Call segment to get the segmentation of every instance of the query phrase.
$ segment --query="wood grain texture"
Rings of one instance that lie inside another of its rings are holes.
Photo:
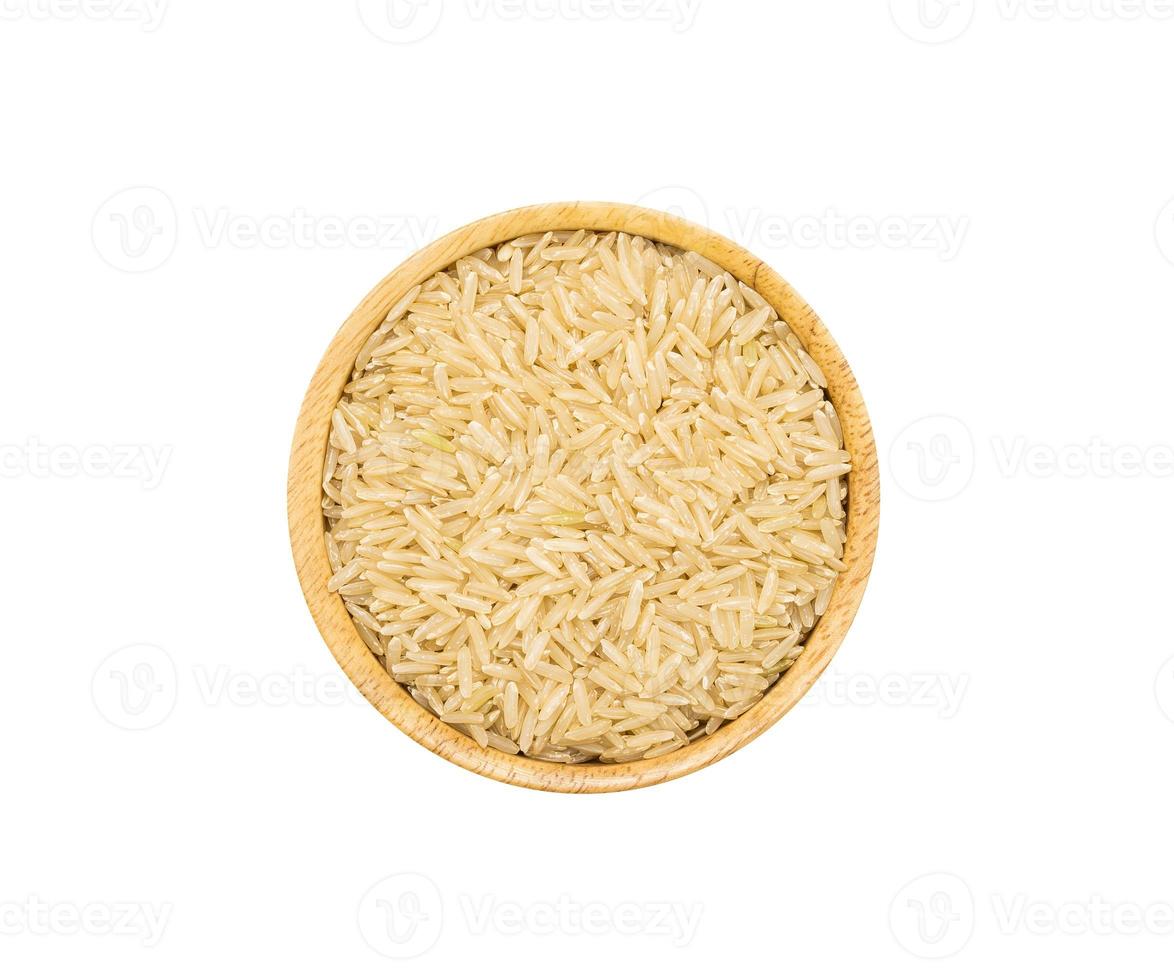
[[[288,518],[293,555],[306,601],[320,632],[340,666],[374,707],[408,735],[435,753],[471,771],[518,786],[560,792],[606,792],[637,788],[673,779],[709,765],[745,745],[784,715],[812,686],[835,654],[859,607],[873,561],[879,522],[879,471],[874,440],[865,404],[848,364],[818,317],[782,277],[741,247],[714,232],[669,214],[629,205],[588,202],[567,202],[526,207],[485,218],[448,234],[412,256],[377,285],[339,329],[313,376],[297,421],[288,474]],[[854,466],[848,480],[846,568],[838,577],[829,606],[808,638],[804,653],[751,710],[678,751],[654,759],[622,764],[566,764],[546,762],[486,749],[426,711],[387,673],[356,632],[340,598],[325,588],[331,573],[324,543],[325,523],[321,508],[321,477],[332,411],[351,373],[358,350],[398,298],[412,286],[472,252],[527,233],[583,228],[626,232],[698,252],[751,286],[772,304],[823,370]]]

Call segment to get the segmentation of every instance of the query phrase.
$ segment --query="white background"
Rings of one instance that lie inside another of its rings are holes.
[[[278,3],[0,0],[1,161],[0,222],[4,650],[0,705],[5,791],[0,812],[0,972],[11,977],[307,976],[438,977],[710,975],[988,977],[992,974],[1167,977],[1174,944],[1170,756],[1174,735],[1174,641],[1169,637],[1174,136],[1169,123],[1174,7],[1138,0],[820,2],[430,0],[391,19],[380,2]],[[424,242],[464,222],[514,205],[572,198],[646,202],[705,222],[767,259],[819,310],[856,372],[871,411],[884,468],[882,546],[855,628],[812,697],[756,742],[712,768],[659,787],[592,799],[541,794],[482,780],[428,754],[351,693],[305,611],[289,555],[283,502],[286,456],[302,391],[335,329],[376,281]]]

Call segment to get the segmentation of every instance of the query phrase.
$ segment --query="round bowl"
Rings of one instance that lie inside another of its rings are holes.
[[[376,709],[408,735],[433,752],[473,772],[519,786],[559,792],[608,792],[642,787],[677,778],[718,761],[754,739],[783,716],[810,689],[835,654],[859,607],[873,560],[879,521],[879,474],[874,440],[864,401],[849,366],[822,322],[782,277],[740,246],[708,229],[667,213],[630,205],[588,202],[564,202],[526,207],[483,218],[445,236],[414,254],[373,288],[332,339],[310,383],[297,423],[288,476],[288,519],[293,553],[303,593],[320,633],[344,672]],[[845,569],[839,575],[828,607],[807,638],[804,652],[752,708],[714,732],[662,757],[626,763],[553,763],[485,748],[425,710],[386,671],[359,636],[339,596],[326,589],[331,572],[324,542],[325,519],[321,507],[321,476],[333,410],[351,374],[357,352],[399,298],[410,288],[465,255],[529,233],[580,228],[624,232],[698,252],[753,288],[772,304],[823,371],[853,465],[848,481]]]

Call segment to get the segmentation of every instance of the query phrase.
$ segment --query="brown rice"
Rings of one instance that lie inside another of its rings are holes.
[[[820,369],[767,302],[752,289],[698,254],[623,234],[581,230],[529,235],[470,255],[408,291],[364,345],[333,416],[323,478],[331,590],[340,594],[362,639],[417,702],[482,745],[557,762],[624,761],[663,755],[745,713],[799,656],[806,636],[827,607],[842,560],[849,455]]]

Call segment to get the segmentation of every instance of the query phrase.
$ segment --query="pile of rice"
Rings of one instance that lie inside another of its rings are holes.
[[[556,762],[625,761],[667,754],[746,712],[803,651],[803,640],[827,606],[842,563],[848,457],[822,372],[768,303],[752,289],[697,254],[629,235],[580,230],[530,235],[467,256],[408,292],[364,345],[333,417],[323,481],[331,589],[341,595],[364,641],[417,702],[485,746]]]

